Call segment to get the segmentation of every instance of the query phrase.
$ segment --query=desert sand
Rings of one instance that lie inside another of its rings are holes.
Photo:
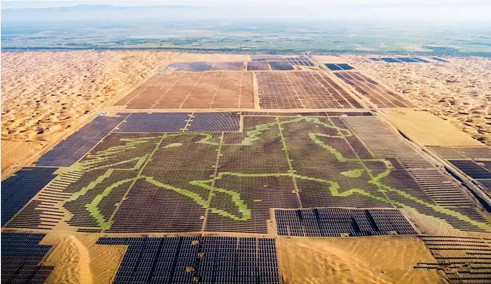
[[[438,116],[449,121],[476,139],[491,146],[491,115],[490,111],[491,87],[491,59],[479,57],[457,58],[446,58],[450,63],[444,63],[433,61],[429,63],[387,63],[380,61],[369,61],[370,56],[346,55],[341,57],[345,62],[350,63],[357,69],[370,77],[407,97],[420,108],[426,109]]]
[[[93,116],[104,106],[110,104],[119,96],[126,94],[149,77],[172,61],[179,54],[159,51],[84,51],[50,52],[41,51],[37,52],[2,52],[2,166],[3,178],[27,163],[32,162],[47,146],[53,144],[74,131]]]
[[[127,246],[120,246],[96,245],[99,235],[65,233],[58,232],[47,235],[40,244],[53,245],[52,251],[44,261],[42,265],[53,265],[55,268],[48,278],[46,283],[67,283],[74,284],[111,283],[126,252]]]
[[[278,238],[278,252],[280,269],[284,284],[299,283],[311,284],[338,283],[447,283],[442,273],[434,270],[416,270],[412,267],[418,262],[434,262],[434,259],[424,245],[422,241],[415,237],[399,237],[383,236],[379,237],[337,238]]]
[[[402,132],[420,145],[431,146],[443,146],[447,147],[468,146],[481,146],[482,144],[468,134],[462,131],[447,120],[445,120],[426,111],[407,109],[386,109],[384,113],[389,122],[395,125]]]

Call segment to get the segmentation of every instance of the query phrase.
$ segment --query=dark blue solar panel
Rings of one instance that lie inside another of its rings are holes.
[[[148,238],[99,238],[98,244],[116,245],[125,244],[130,245],[124,257],[113,283],[231,283],[280,283],[276,248],[274,239],[258,238],[212,237],[198,237]]]
[[[417,60],[410,58],[404,57],[401,57],[397,58],[397,59],[403,62],[413,63],[414,62],[418,62]]]
[[[234,132],[239,131],[240,127],[240,115],[237,113],[194,113],[188,126],[187,130],[191,131],[204,132]]]
[[[324,65],[330,69],[330,70],[335,71],[344,70],[336,64],[331,64],[327,63]]]
[[[191,113],[154,113],[150,114],[144,113],[134,113],[129,115],[125,122],[122,123],[116,131],[123,132],[177,132],[182,131],[185,127],[190,114]]]
[[[394,58],[379,58],[382,60],[389,63],[400,63],[400,61]]]
[[[344,70],[350,70],[354,69],[353,67],[347,64],[337,64],[338,66]]]
[[[29,200],[33,197],[56,176],[52,174],[57,168],[43,168],[27,167],[20,170],[12,176],[1,182],[1,215],[2,226],[21,209],[25,206]]]
[[[418,234],[406,218],[402,214],[398,209],[375,209],[371,210],[357,209],[329,208],[323,208],[321,209],[280,210],[275,211],[277,227],[277,231],[279,235],[295,236],[322,237],[338,237],[342,234],[346,234],[353,236],[386,235],[393,231],[399,234]]]
[[[104,116],[100,115],[65,140],[61,142],[53,149],[41,157],[36,163],[39,166],[70,166],[81,158],[91,149],[104,137],[112,131],[127,115],[121,115],[114,117]]]
[[[449,61],[436,57],[432,57],[432,59],[433,59],[440,62],[449,62]]]
[[[39,245],[39,242],[44,238],[45,234],[11,233],[1,233],[1,250],[2,270],[1,268],[2,283],[44,283],[54,267],[48,266],[39,266],[40,261],[41,261],[52,247],[48,245]]]
[[[413,58],[411,58],[418,62],[429,63],[429,61],[419,58],[415,57]]]

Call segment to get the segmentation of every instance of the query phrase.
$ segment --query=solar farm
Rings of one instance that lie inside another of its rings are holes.
[[[318,62],[309,56],[251,55],[248,62],[173,62],[120,99],[115,104],[47,152],[35,162],[2,182],[2,283],[41,283],[53,281],[50,274],[57,267],[44,260],[57,248],[42,239],[60,232],[95,238],[94,250],[110,247],[124,247],[124,251],[108,281],[112,283],[290,283],[284,275],[277,248],[277,241],[293,238],[375,238],[383,235],[391,238],[412,237],[421,239],[435,258],[434,262],[414,263],[414,270],[445,270],[449,281],[487,282],[491,268],[489,258],[491,231],[490,216],[481,203],[462,183],[447,172],[440,162],[404,137],[378,113],[385,108],[414,108],[409,100],[356,70],[355,64]],[[432,151],[483,185],[489,187],[491,151],[485,146],[478,148],[430,147]],[[434,235],[428,233],[428,222],[451,230],[464,237]],[[452,255],[454,248],[461,248],[472,261],[469,268],[461,255]],[[449,250],[450,256],[439,255],[440,250]],[[422,58],[419,63],[432,64]]]

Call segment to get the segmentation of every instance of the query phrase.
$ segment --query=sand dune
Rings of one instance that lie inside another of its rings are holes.
[[[18,141],[30,143],[36,147],[21,147],[25,149],[30,149],[29,155],[20,157],[14,152],[7,151],[2,154],[2,169],[5,175],[22,165],[17,163],[34,156],[44,146],[50,142],[55,142],[62,136],[67,134],[93,116],[102,107],[111,103],[119,96],[123,95],[170,62],[176,53],[153,51],[82,51],[50,52],[40,51],[38,52],[2,52],[2,148],[16,148]]]
[[[395,237],[385,236],[380,237],[334,238],[323,239],[319,238],[279,238],[278,243],[279,263],[284,284],[299,283],[317,284],[332,283],[447,283],[441,272],[426,270],[414,270],[413,266],[420,261],[435,261],[422,242],[415,237]]]
[[[447,63],[432,62],[427,64],[419,63],[393,63],[377,62],[369,60],[369,56],[346,55],[341,57],[361,71],[374,79],[390,88],[403,94],[412,100],[418,107],[427,109],[432,113],[448,120],[456,126],[487,145],[491,145],[491,115],[490,111],[491,87],[491,59],[479,57],[455,58],[446,58],[451,62]]]
[[[41,244],[54,245],[53,250],[45,260],[43,265],[54,265],[55,268],[48,278],[46,283],[66,283],[81,284],[104,283],[111,283],[117,271],[126,251],[126,246],[115,246],[99,245],[95,244],[99,237],[98,235],[76,234],[62,233],[59,232],[46,235]]]

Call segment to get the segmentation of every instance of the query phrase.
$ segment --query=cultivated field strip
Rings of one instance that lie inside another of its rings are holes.
[[[378,107],[381,108],[414,107],[413,104],[401,96],[387,89],[373,80],[358,72],[348,71],[343,71],[341,72],[336,72],[335,75],[346,83],[350,85],[357,91]]]
[[[452,283],[490,283],[491,277],[491,238],[467,237],[451,236],[429,235],[419,236],[428,248],[436,260],[436,262],[420,262],[413,268],[420,269],[434,269],[444,271],[447,279]]]
[[[256,75],[260,102],[259,102],[261,109],[303,109],[344,108],[361,108],[361,105],[350,95],[333,81],[326,73],[318,71],[293,71],[289,72],[257,72]]]
[[[119,101],[116,105],[123,106],[129,109],[198,109],[221,108],[254,108],[254,98],[252,76],[252,72],[241,72],[211,71],[209,72],[169,72],[156,75],[150,79],[124,98]]]
[[[275,217],[278,235],[287,236],[328,237],[355,236],[385,235],[394,234],[417,234],[417,232],[411,224],[398,209],[371,209],[367,210],[363,209],[327,208],[317,208],[315,209],[285,210],[275,210]]]
[[[198,237],[146,238],[100,238],[97,243],[103,245],[128,245],[128,249],[124,257],[113,283],[205,283],[209,284],[216,283],[268,283],[273,284],[280,283],[276,250],[274,239],[262,238],[249,238],[196,236]]]
[[[39,264],[52,247],[48,245],[39,245],[39,242],[44,238],[44,234],[9,233],[1,232],[1,250],[2,254],[1,258],[2,262],[1,272],[2,276],[2,283],[27,283],[40,284],[44,283],[54,268],[53,266],[42,266]]]

